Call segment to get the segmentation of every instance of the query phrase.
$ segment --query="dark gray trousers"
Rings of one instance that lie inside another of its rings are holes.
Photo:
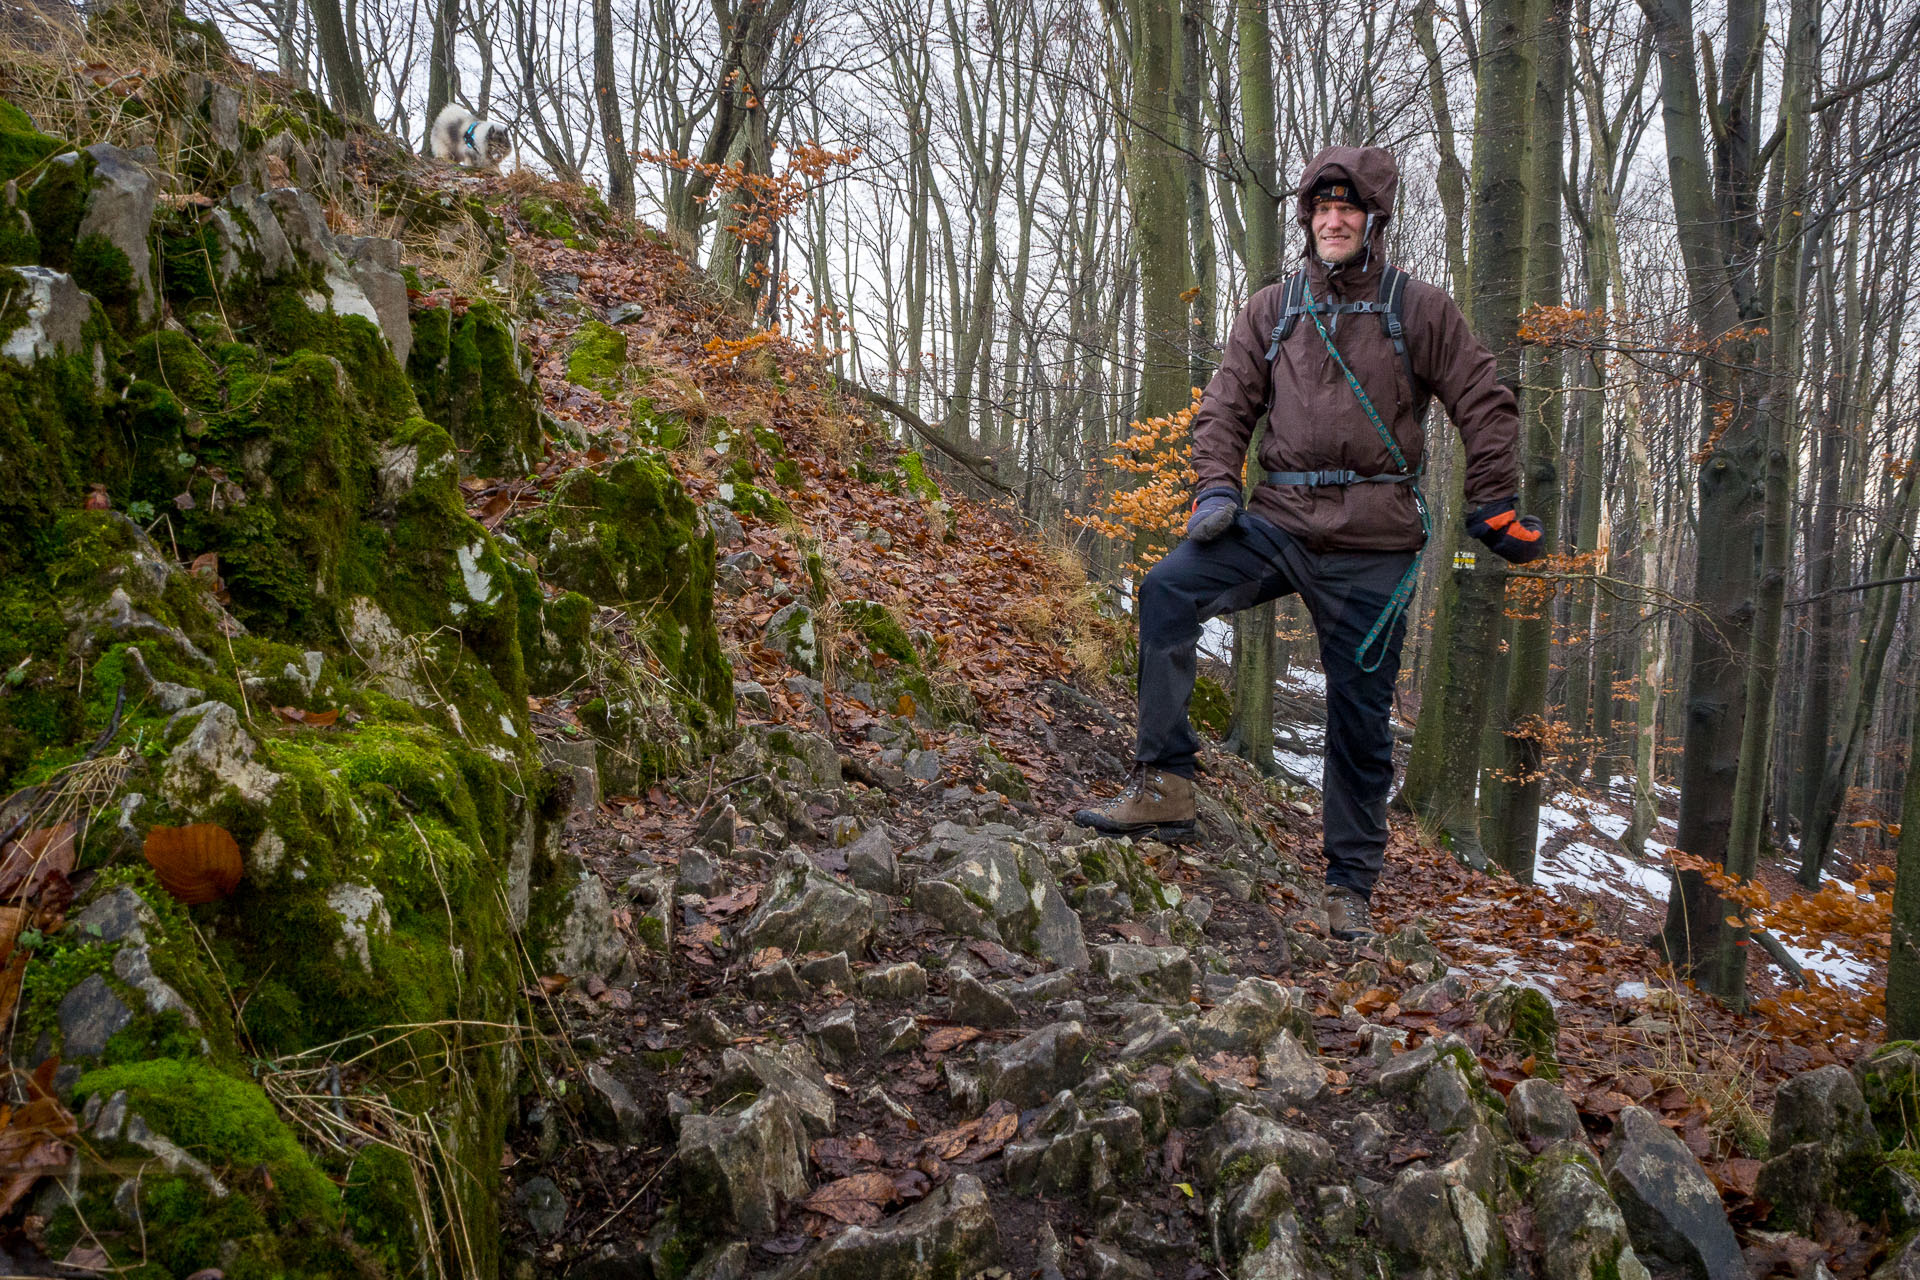
[[[1187,716],[1195,678],[1197,645],[1205,620],[1297,592],[1312,618],[1328,683],[1323,785],[1323,833],[1328,883],[1348,886],[1368,897],[1381,872],[1387,835],[1386,804],[1393,778],[1390,711],[1405,629],[1404,614],[1366,656],[1371,660],[1385,643],[1385,655],[1374,672],[1363,671],[1355,652],[1377,620],[1413,556],[1411,552],[1311,552],[1290,535],[1258,517],[1243,512],[1226,534],[1211,543],[1182,542],[1148,572],[1139,590],[1140,640],[1137,760],[1192,777],[1200,745]]]

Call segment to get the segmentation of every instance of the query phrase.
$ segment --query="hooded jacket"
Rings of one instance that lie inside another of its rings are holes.
[[[1259,451],[1259,466],[1275,471],[1352,470],[1363,475],[1392,474],[1399,470],[1309,317],[1302,316],[1270,364],[1265,354],[1283,308],[1284,280],[1257,291],[1239,313],[1192,424],[1192,456],[1200,493],[1215,487],[1241,488],[1248,441],[1263,409],[1271,412]],[[1437,397],[1463,437],[1466,453],[1465,491],[1467,510],[1518,494],[1517,407],[1511,390],[1496,379],[1496,358],[1477,340],[1451,297],[1438,288],[1411,278],[1404,289],[1403,315],[1414,386],[1376,314],[1323,317],[1332,338],[1416,473],[1422,469],[1427,445],[1421,421],[1431,399]],[[1375,300],[1386,264],[1385,229],[1393,209],[1398,179],[1396,161],[1380,148],[1331,147],[1308,164],[1299,186],[1297,221],[1308,238],[1303,262],[1314,301]],[[1249,505],[1253,512],[1302,540],[1314,551],[1407,551],[1422,546],[1422,528],[1411,485],[1378,483],[1343,486],[1272,485],[1262,475]],[[1373,220],[1363,254],[1330,270],[1313,253],[1311,190],[1330,171],[1351,180]]]

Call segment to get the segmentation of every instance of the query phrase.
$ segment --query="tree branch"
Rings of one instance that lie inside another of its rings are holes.
[[[967,453],[949,442],[914,411],[888,396],[836,375],[829,375],[835,388],[859,400],[890,413],[940,452],[958,463],[977,479],[1000,492],[1011,493],[1012,489],[994,475],[998,465],[992,457]]]

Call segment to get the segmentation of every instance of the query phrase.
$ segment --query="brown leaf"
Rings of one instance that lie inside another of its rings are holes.
[[[736,914],[757,904],[761,888],[760,884],[748,884],[739,887],[720,897],[710,900],[704,908],[705,914],[722,916]]]
[[[955,1163],[976,1163],[996,1155],[1018,1133],[1019,1121],[1017,1109],[1005,1100],[996,1100],[976,1123],[978,1127],[970,1144],[964,1152],[948,1157]]]
[[[824,1185],[799,1202],[801,1207],[849,1224],[870,1225],[878,1222],[883,1215],[883,1207],[895,1197],[894,1178],[886,1173],[873,1172],[852,1175]]]
[[[822,1170],[836,1177],[845,1177],[859,1171],[862,1164],[885,1164],[885,1152],[870,1138],[863,1135],[853,1139],[831,1138],[818,1139],[812,1143],[809,1154],[813,1163]]]
[[[1354,1009],[1362,1015],[1371,1015],[1394,1003],[1397,993],[1387,987],[1374,987],[1355,997],[1351,1003]]]
[[[1749,1197],[1753,1196],[1762,1162],[1756,1159],[1740,1157],[1707,1166],[1707,1172],[1723,1195],[1731,1193]]]
[[[32,901],[50,878],[56,875],[64,877],[72,872],[77,860],[75,841],[77,824],[68,822],[55,827],[39,828],[25,833],[5,846],[4,857],[0,857],[0,900]]]
[[[948,1026],[935,1028],[928,1033],[923,1043],[925,1051],[931,1053],[943,1053],[968,1043],[978,1038],[983,1034],[980,1029],[969,1026]]]
[[[1199,1069],[1206,1078],[1212,1081],[1232,1079],[1253,1089],[1259,1086],[1258,1058],[1252,1055],[1233,1055],[1222,1051],[1216,1053],[1205,1062],[1199,1064]]]

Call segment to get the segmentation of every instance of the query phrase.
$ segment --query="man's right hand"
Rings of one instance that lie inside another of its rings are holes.
[[[1196,542],[1205,543],[1216,540],[1232,526],[1241,508],[1241,495],[1236,488],[1214,488],[1197,495],[1185,532],[1187,538]]]
[[[1467,517],[1467,531],[1509,564],[1524,564],[1538,558],[1545,550],[1542,525],[1535,516],[1517,517],[1515,499],[1509,498],[1486,504]]]

